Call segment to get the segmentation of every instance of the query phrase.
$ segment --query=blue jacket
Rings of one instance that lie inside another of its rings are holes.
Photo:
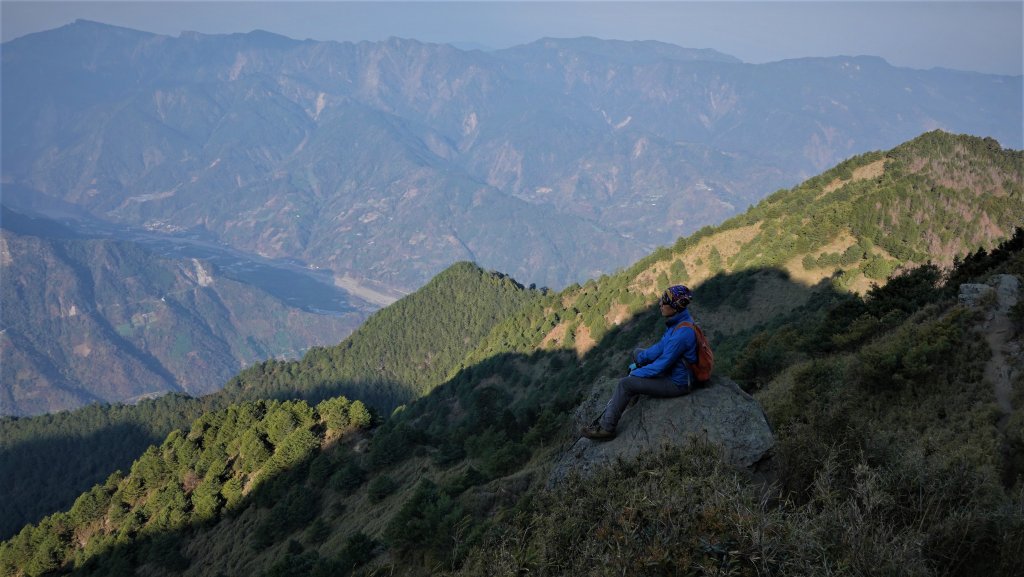
[[[646,378],[669,378],[681,387],[688,387],[692,380],[692,374],[683,359],[690,363],[697,363],[696,337],[694,331],[686,327],[676,327],[683,322],[694,322],[688,310],[684,310],[666,320],[666,331],[658,343],[636,352],[635,357],[638,367],[630,372],[631,376]]]

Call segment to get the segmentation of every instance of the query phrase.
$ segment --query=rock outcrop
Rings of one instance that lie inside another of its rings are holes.
[[[994,290],[992,286],[986,284],[972,283],[965,283],[960,286],[958,297],[958,301],[962,304],[969,307],[978,307],[982,305],[985,300],[993,298]]]
[[[617,437],[609,441],[599,442],[581,437],[566,450],[556,461],[549,478],[549,485],[556,484],[573,472],[586,476],[598,469],[612,464],[618,459],[629,460],[645,450],[656,449],[665,444],[680,445],[695,439],[703,439],[720,446],[727,462],[740,468],[750,468],[766,457],[775,444],[772,430],[759,403],[728,378],[715,376],[709,385],[682,397],[667,399],[641,397],[625,411],[619,423]],[[603,409],[617,382],[614,378],[598,381],[576,412],[573,426],[577,429],[590,423]]]
[[[1017,302],[1021,286],[1021,280],[1014,275],[1006,274],[999,274],[991,278],[987,284],[964,283],[960,285],[959,296],[959,302],[968,306],[980,306],[988,299],[992,299],[996,309],[1004,312]]]

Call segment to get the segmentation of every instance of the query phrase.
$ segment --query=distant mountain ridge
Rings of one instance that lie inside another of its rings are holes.
[[[6,204],[38,208],[73,205],[103,219],[162,231],[200,231],[234,247],[266,256],[295,258],[352,279],[369,279],[408,292],[456,260],[470,260],[540,285],[560,286],[612,271],[685,234],[734,215],[780,186],[789,186],[859,152],[886,149],[933,128],[995,137],[1006,146],[1021,146],[1021,78],[948,71],[900,69],[871,57],[816,58],[750,65],[713,51],[686,49],[656,42],[623,42],[594,39],[549,39],[488,53],[395,38],[380,42],[342,43],[293,40],[267,32],[224,35],[185,34],[174,38],[81,21],[58,29],[21,38],[4,45],[5,105],[3,164]]]

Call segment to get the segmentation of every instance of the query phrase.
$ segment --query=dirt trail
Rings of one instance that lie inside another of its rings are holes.
[[[987,341],[993,353],[985,368],[985,379],[993,384],[997,403],[1005,419],[1013,409],[1012,404],[1013,392],[1011,374],[1012,368],[1007,359],[1007,345],[1013,333],[1012,324],[1008,315],[1009,310],[1018,300],[1020,281],[1012,275],[1001,275],[996,277],[994,286],[997,302],[985,327]]]

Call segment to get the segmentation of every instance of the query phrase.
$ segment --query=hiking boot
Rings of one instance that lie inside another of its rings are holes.
[[[583,436],[593,440],[604,441],[613,439],[616,435],[614,431],[608,431],[604,429],[598,424],[593,424],[586,427],[582,428],[581,433]]]

